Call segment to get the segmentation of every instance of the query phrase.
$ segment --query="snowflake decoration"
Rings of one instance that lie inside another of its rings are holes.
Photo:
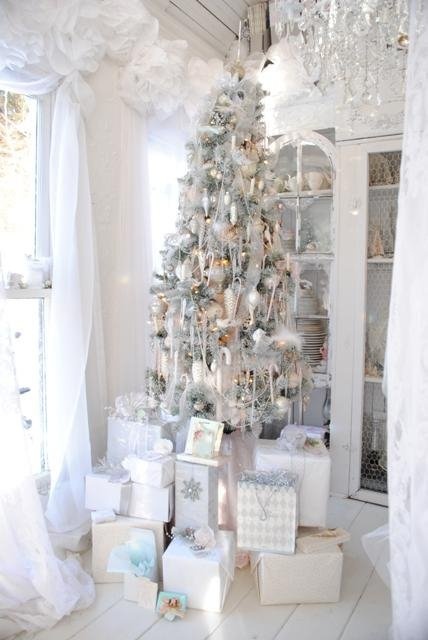
[[[193,502],[200,500],[201,497],[202,487],[201,483],[192,478],[189,480],[183,480],[183,487],[181,491],[185,499],[189,499]]]

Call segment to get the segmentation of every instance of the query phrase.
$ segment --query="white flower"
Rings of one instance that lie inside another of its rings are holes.
[[[161,117],[165,118],[169,116],[182,104],[184,92],[185,74],[185,55],[187,47],[187,42],[180,40],[171,41],[160,39],[150,46],[138,43],[134,49],[132,59],[121,73],[119,83],[119,92],[123,99],[133,108],[143,115],[148,115],[155,111]]]
[[[202,526],[194,532],[194,541],[197,546],[206,549],[212,549],[216,546],[216,542],[215,535],[212,529],[208,526]]]
[[[153,451],[160,454],[164,456],[166,456],[172,453],[173,449],[173,443],[168,439],[164,438],[160,438],[155,441],[153,447]]]

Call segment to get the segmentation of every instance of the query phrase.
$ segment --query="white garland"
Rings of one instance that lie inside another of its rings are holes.
[[[223,70],[223,62],[215,58],[207,62],[197,58],[188,59],[187,44],[184,40],[168,40],[159,38],[159,23],[145,8],[140,0],[47,0],[36,2],[32,0],[4,0],[0,5],[0,71],[4,69],[31,71],[31,67],[46,70],[46,75],[54,73],[65,78],[76,71],[84,75],[95,72],[105,55],[122,66],[118,89],[121,96],[129,105],[143,115],[154,113],[162,117],[168,116],[183,106],[189,115],[193,115],[197,101],[206,95]]]

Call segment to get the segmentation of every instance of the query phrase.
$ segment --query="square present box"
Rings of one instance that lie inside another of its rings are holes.
[[[327,509],[329,496],[331,460],[329,453],[324,445],[317,446],[312,451],[308,448],[289,451],[278,448],[276,440],[257,440],[254,457],[256,469],[262,471],[282,470],[292,472],[298,475],[299,481],[298,491],[299,495],[299,526],[310,527],[326,527]]]
[[[294,555],[283,555],[268,553],[251,553],[251,564],[261,604],[266,605],[316,603],[331,603],[339,601],[343,560],[343,554],[336,544],[327,549],[312,553],[302,553],[298,548]]]
[[[162,556],[165,546],[164,522],[154,521],[122,516],[118,516],[116,520],[112,522],[106,522],[92,525],[92,575],[95,583],[110,583],[123,582],[123,574],[106,572],[110,555],[113,548],[125,543],[130,537],[130,533],[132,528],[148,529],[154,532],[155,538],[159,577],[162,578]]]
[[[175,524],[178,529],[184,529],[188,527],[196,529],[204,525],[209,526],[215,533],[218,528],[218,467],[176,460],[175,480]]]
[[[157,439],[168,437],[168,429],[165,424],[150,422],[135,421],[109,416],[107,426],[108,433],[107,440],[107,458],[108,462],[114,465],[120,464],[125,457],[129,454],[134,454],[139,456],[148,451],[152,450],[155,442]]]
[[[235,553],[235,537],[233,532],[227,531],[218,531],[216,535],[216,547],[208,551],[195,553],[191,548],[191,544],[179,536],[175,537],[164,554],[163,563],[164,588],[169,591],[179,591],[186,594],[188,607],[208,611],[221,612],[223,608],[234,575]]]
[[[161,488],[157,488],[152,486],[131,482],[131,492],[127,514],[131,517],[142,518],[149,520],[156,520],[164,522],[169,522],[173,516],[174,508],[174,484]]]
[[[237,546],[241,549],[264,551],[293,554],[295,550],[295,539],[297,528],[297,477],[293,474],[286,472],[267,472],[245,471],[241,476],[238,482],[237,499]]]
[[[131,481],[138,483],[147,485],[158,488],[162,488],[167,486],[174,482],[175,476],[175,457],[171,455],[162,455],[149,450],[140,457],[130,454],[122,462],[122,466],[130,472]]]
[[[111,476],[107,473],[91,473],[86,476],[85,481],[85,507],[91,511],[106,510],[112,510],[116,513],[127,514],[131,496],[131,482],[123,483],[111,480]]]
[[[158,583],[150,581],[147,577],[137,576],[130,574],[124,574],[124,599],[136,603],[143,608],[151,610],[155,610],[156,606],[158,589]]]

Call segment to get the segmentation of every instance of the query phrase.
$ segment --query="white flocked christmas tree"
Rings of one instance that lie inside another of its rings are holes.
[[[249,78],[240,64],[234,63],[207,99],[198,119],[193,139],[187,144],[188,171],[182,180],[176,232],[166,236],[162,256],[162,271],[156,274],[152,290],[151,318],[154,365],[147,373],[147,392],[149,407],[171,415],[179,415],[183,421],[192,416],[217,419],[224,422],[226,430],[245,429],[259,430],[262,424],[277,419],[290,419],[292,403],[306,401],[312,386],[310,369],[302,357],[299,338],[294,329],[291,309],[294,286],[289,257],[284,251],[283,242],[287,230],[284,226],[281,202],[277,195],[273,159],[267,147],[263,117],[263,89]]]

